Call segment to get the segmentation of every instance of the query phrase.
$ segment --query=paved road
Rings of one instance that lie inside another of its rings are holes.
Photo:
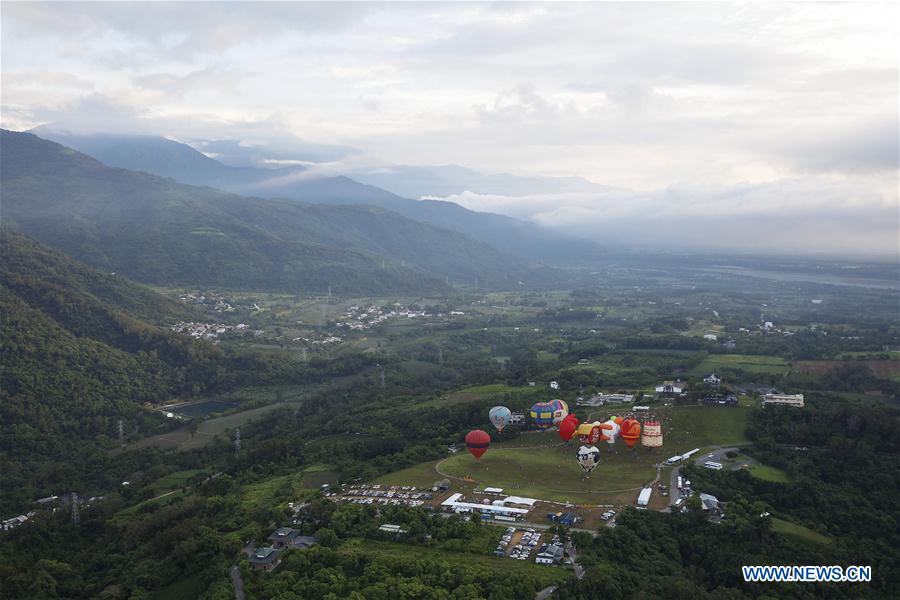
[[[702,465],[705,461],[722,462],[728,459],[726,455],[728,451],[739,451],[740,446],[748,445],[750,444],[740,444],[729,446],[720,446],[716,445],[708,447],[705,452],[696,456],[693,460],[695,465]],[[680,496],[677,486],[677,480],[682,465],[678,465],[672,469],[669,490],[669,505],[671,508]],[[740,465],[735,465],[732,470],[740,469]],[[746,463],[753,463],[748,458]]]
[[[550,596],[557,589],[557,585],[552,585],[537,592],[535,596],[535,600],[544,600]]]
[[[233,586],[236,600],[245,600],[242,577],[241,576],[240,570],[237,565],[232,565],[229,573]]]

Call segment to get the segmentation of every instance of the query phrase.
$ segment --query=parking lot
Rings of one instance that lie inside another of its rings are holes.
[[[533,553],[540,547],[540,543],[541,533],[531,528],[521,529],[513,527],[509,527],[502,536],[495,551],[495,555],[500,556],[506,556],[513,559],[522,560],[528,560]]]
[[[434,499],[434,494],[429,490],[419,489],[414,486],[391,486],[376,484],[359,484],[345,488],[342,495],[336,496],[336,500],[358,504],[403,505],[413,507],[421,506]]]

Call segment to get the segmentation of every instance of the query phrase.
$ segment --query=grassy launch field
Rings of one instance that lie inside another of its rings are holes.
[[[652,481],[656,475],[655,465],[672,455],[693,449],[746,443],[744,431],[749,413],[752,409],[744,407],[669,406],[658,408],[655,412],[663,424],[664,444],[662,449],[653,451],[637,446],[629,450],[620,439],[615,445],[600,444],[601,462],[586,479],[574,456],[580,444],[576,440],[564,445],[555,431],[526,433],[509,442],[503,442],[493,429],[488,429],[493,439],[490,449],[478,462],[464,449],[442,460],[424,463],[380,477],[378,483],[428,486],[445,475],[460,478],[472,478],[477,486],[503,487],[507,492],[549,500],[599,504],[633,502],[638,488]],[[602,421],[609,417],[610,409],[594,409],[592,417]],[[664,474],[662,480],[666,483],[668,475]]]

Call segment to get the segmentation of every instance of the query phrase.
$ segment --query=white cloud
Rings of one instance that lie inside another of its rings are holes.
[[[884,196],[896,203],[899,9],[897,3],[221,3],[4,3],[2,24],[2,125],[20,129],[53,121],[69,128],[157,133],[184,140],[273,140],[274,160],[306,160],[301,140],[358,148],[375,164],[461,164],[488,172],[580,176],[615,187],[638,190],[628,201],[640,205],[662,197],[682,211],[747,214],[746,203],[775,195],[780,205],[799,207],[814,224],[817,213],[806,205],[804,180],[843,207],[835,189],[859,204],[847,222],[861,222],[868,209],[882,212]],[[558,197],[531,218],[576,227],[579,216],[597,209],[570,197]],[[319,173],[339,172],[343,151],[326,152]],[[522,207],[497,200],[512,215]],[[823,208],[821,224],[838,218]],[[701,190],[731,190],[725,195]]]
[[[810,176],[759,184],[746,183],[732,186],[676,186],[650,192],[611,190],[605,193],[549,194],[519,197],[479,194],[468,192],[437,199],[455,202],[473,210],[504,213],[607,244],[626,244],[650,247],[683,247],[750,250],[795,251],[806,253],[839,252],[857,254],[896,255],[900,220],[896,198],[896,181],[891,176],[874,178]]]

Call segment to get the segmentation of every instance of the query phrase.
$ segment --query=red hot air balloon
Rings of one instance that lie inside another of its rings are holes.
[[[621,428],[620,436],[623,440],[627,447],[632,448],[641,437],[641,425],[636,419],[628,418],[621,422],[620,426]]]
[[[477,460],[486,452],[490,444],[490,437],[484,430],[473,430],[468,433],[465,438],[466,445],[469,451]]]
[[[575,434],[579,425],[579,421],[574,414],[571,413],[559,424],[558,431],[559,436],[565,441],[571,440]]]

